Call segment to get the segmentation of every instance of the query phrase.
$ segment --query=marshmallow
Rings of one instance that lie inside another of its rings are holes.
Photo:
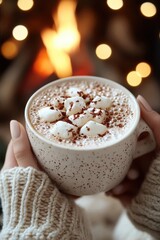
[[[88,111],[91,116],[91,119],[96,122],[101,123],[103,123],[106,118],[106,114],[104,110],[95,108],[88,108]]]
[[[69,120],[75,125],[79,127],[81,127],[85,124],[90,120],[92,119],[92,115],[90,114],[88,110],[85,110],[83,113],[79,114],[77,114],[69,116]]]
[[[82,134],[89,137],[94,137],[104,135],[107,131],[107,127],[105,125],[92,121],[88,121],[80,130],[80,134]]]
[[[64,105],[65,98],[61,97],[58,97],[54,98],[51,102],[51,104],[55,107],[53,108],[63,109]]]
[[[91,92],[91,90],[86,91],[86,93],[81,90],[81,89],[75,87],[71,87],[67,90],[67,94],[70,96],[75,97],[76,96],[83,97],[85,102],[87,103],[90,102],[91,98],[90,94]],[[84,97],[85,95],[85,99]]]
[[[90,107],[99,108],[105,110],[110,107],[112,103],[111,99],[108,98],[104,96],[96,96],[92,101],[90,104]]]
[[[84,99],[81,97],[76,96],[76,97],[69,98],[65,100],[64,104],[66,111],[66,115],[70,116],[71,115],[76,114],[81,112],[84,107],[86,107],[86,105]]]
[[[38,113],[39,117],[44,120],[49,122],[53,122],[58,120],[62,118],[63,116],[60,110],[56,109],[52,109],[51,107],[45,107],[41,109],[38,111]]]
[[[79,96],[79,93],[77,92],[81,92],[81,89],[75,87],[71,87],[67,90],[67,94],[70,96],[74,97],[75,96]]]
[[[58,121],[58,122],[54,124],[52,128],[50,130],[51,134],[53,134],[53,136],[63,139],[67,139],[71,138],[75,135],[77,131],[77,127],[76,127],[69,123],[62,121]]]

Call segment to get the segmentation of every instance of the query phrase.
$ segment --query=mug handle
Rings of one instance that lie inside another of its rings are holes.
[[[137,143],[134,155],[133,154],[133,159],[137,158],[148,153],[152,151],[156,148],[156,142],[152,131],[143,119],[140,119],[139,124],[137,130]],[[144,138],[138,140],[138,137],[139,139],[141,135],[143,137],[143,134],[148,134]]]

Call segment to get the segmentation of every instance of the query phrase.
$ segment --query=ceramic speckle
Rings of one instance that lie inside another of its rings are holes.
[[[68,150],[61,148],[60,149],[53,145],[44,142],[36,136],[34,134],[26,124],[27,132],[34,152],[43,168],[56,183],[61,191],[74,195],[84,195],[93,194],[99,192],[108,191],[120,182],[125,176],[131,163],[133,156],[134,151],[133,147],[136,143],[136,134],[134,133],[124,140],[116,144],[116,146],[112,146],[102,149],[88,152],[80,150],[81,151],[76,150],[76,151],[68,149]]]
[[[136,114],[135,115],[136,119],[132,127],[128,131],[125,137],[112,144],[92,149],[80,149],[72,147],[67,148],[44,139],[44,137],[39,134],[33,129],[28,116],[29,103],[32,101],[32,96],[26,106],[25,112],[26,128],[32,148],[40,164],[57,185],[60,190],[66,193],[79,196],[92,194],[109,191],[111,189],[121,182],[126,175],[131,164],[133,157],[137,156],[147,151],[142,146],[143,145],[148,151],[154,148],[156,146],[152,138],[148,145],[148,142],[142,143],[141,148],[137,149],[137,139],[139,134],[143,131],[149,130],[141,126],[139,128],[140,112],[138,104],[130,92],[129,94],[133,100]],[[107,79],[97,78],[97,80],[102,81],[106,84]],[[87,78],[96,78],[94,77],[87,77],[83,76],[78,79]],[[72,77],[73,81],[77,77]],[[63,81],[67,81],[67,79],[63,79]]]

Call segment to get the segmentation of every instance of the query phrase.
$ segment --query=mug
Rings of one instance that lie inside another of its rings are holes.
[[[116,82],[104,78],[92,76],[75,76],[67,78],[59,79],[49,83],[42,87],[33,94],[28,101],[25,108],[25,117],[26,129],[31,146],[36,157],[41,166],[61,191],[65,193],[77,196],[89,195],[101,192],[106,192],[112,189],[124,179],[134,158],[142,155],[153,150],[156,144],[152,132],[140,117],[140,109],[136,99],[130,91]],[[133,122],[124,134],[119,138],[113,142],[107,143],[102,145],[89,148],[85,147],[78,148],[75,146],[67,146],[62,144],[61,142],[57,143],[46,138],[36,131],[30,121],[29,110],[34,99],[43,91],[49,88],[55,88],[58,84],[70,82],[74,85],[78,81],[84,81],[95,82],[110,86],[117,89],[121,90],[131,101],[134,114]],[[138,142],[138,138],[141,133],[146,131],[150,133],[147,138]]]

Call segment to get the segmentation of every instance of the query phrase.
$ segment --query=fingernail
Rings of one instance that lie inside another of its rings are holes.
[[[148,102],[140,95],[138,95],[137,99],[138,99],[145,109],[147,111],[152,111],[152,109]]]
[[[12,120],[10,123],[10,130],[12,139],[15,139],[19,137],[21,132],[20,133],[20,128],[19,124],[16,120]]]

